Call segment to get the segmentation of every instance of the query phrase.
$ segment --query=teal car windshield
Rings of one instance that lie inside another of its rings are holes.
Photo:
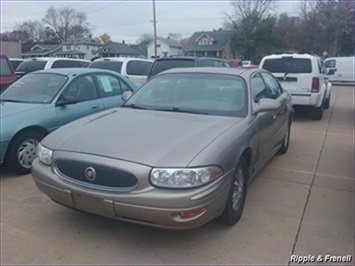
[[[181,112],[212,115],[243,117],[247,114],[247,95],[246,84],[242,78],[235,76],[219,74],[208,74],[198,73],[190,74],[180,73],[178,74],[167,74],[156,77],[141,87],[123,107],[128,107],[162,111]]]
[[[19,102],[30,103],[35,103],[46,104],[51,102],[64,85],[68,78],[64,75],[45,73],[33,73],[24,76],[9,87],[1,94],[1,101]]]

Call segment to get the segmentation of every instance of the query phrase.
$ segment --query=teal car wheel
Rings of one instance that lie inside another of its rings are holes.
[[[14,171],[18,174],[26,174],[30,173],[32,165],[32,161],[36,158],[37,154],[37,146],[44,136],[44,135],[39,133],[33,132],[25,132],[15,137],[10,146],[8,152],[7,163],[6,161],[7,167]]]

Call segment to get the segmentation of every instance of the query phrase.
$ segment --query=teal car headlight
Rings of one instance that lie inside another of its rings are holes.
[[[52,159],[52,157],[53,151],[45,147],[40,143],[37,147],[37,156],[40,162],[46,165],[51,165]]]
[[[206,184],[214,180],[222,175],[223,171],[220,167],[216,166],[208,166],[210,167],[192,168],[155,168],[151,171],[150,180],[153,185],[158,187],[171,188],[189,188],[198,187]]]

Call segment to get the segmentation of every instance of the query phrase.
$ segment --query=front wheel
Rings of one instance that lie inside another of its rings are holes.
[[[36,158],[37,154],[37,146],[44,136],[44,135],[39,133],[33,132],[25,132],[15,137],[10,146],[8,151],[6,163],[8,168],[21,175],[30,173],[32,164],[32,161]]]
[[[248,174],[248,168],[246,160],[242,157],[239,162],[237,167],[236,167],[230,188],[225,209],[221,216],[219,217],[219,221],[224,224],[229,225],[233,225],[237,223],[241,218],[244,207],[246,195],[247,188]]]

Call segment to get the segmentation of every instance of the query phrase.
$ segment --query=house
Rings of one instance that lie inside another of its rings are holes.
[[[107,44],[102,46],[98,51],[98,55],[101,57],[139,57],[140,53],[134,49],[130,47],[123,41],[122,43],[115,42],[111,42]]]
[[[184,46],[183,50],[185,55],[190,56],[195,56],[199,57],[202,56],[215,57],[227,59],[232,59],[233,57],[230,47],[229,43],[233,32],[220,30],[206,31],[196,32],[190,37],[188,42],[186,46]]]
[[[182,45],[178,42],[172,39],[168,38],[157,38],[157,58],[165,57],[170,56],[176,56],[183,55],[182,49]],[[154,41],[151,41],[147,46],[147,57],[150,58],[155,58],[154,43]]]
[[[58,52],[62,49],[62,45],[60,44],[36,44],[28,51],[24,53],[22,53],[22,57],[24,58],[41,57],[54,57],[56,52]]]
[[[96,57],[99,49],[102,45],[94,40],[89,38],[72,38],[74,39],[70,39],[66,42],[62,43],[62,50],[57,52],[56,55],[57,57],[78,58],[83,59],[90,60],[95,57]]]

